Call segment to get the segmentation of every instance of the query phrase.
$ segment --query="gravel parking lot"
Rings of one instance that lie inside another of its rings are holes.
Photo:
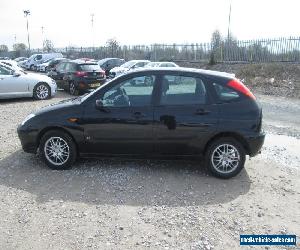
[[[41,107],[69,97],[67,93],[59,91],[55,98],[44,101],[34,101],[30,99],[24,99],[0,101],[0,118],[2,122],[0,129],[0,197],[1,201],[0,212],[0,249],[143,249],[147,247],[158,249],[239,249],[239,234],[297,234],[299,248],[300,220],[300,187],[299,180],[300,158],[300,100],[295,100],[261,95],[259,98],[264,108],[264,125],[268,133],[262,154],[247,161],[245,169],[236,177],[228,180],[222,180],[209,176],[198,162],[178,161],[116,159],[95,159],[78,161],[73,169],[66,171],[55,171],[48,169],[38,157],[23,152],[16,131],[17,125],[31,112]]]

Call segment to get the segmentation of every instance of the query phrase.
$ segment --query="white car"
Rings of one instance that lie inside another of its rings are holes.
[[[0,64],[0,99],[4,99],[24,97],[32,97],[36,99],[41,100],[48,99],[56,94],[57,86],[55,81],[47,76],[43,75],[28,73],[21,71],[17,71],[12,68],[2,64]]]
[[[178,65],[172,62],[149,62],[146,66],[145,64],[145,68],[156,67],[179,67]]]
[[[133,69],[134,69],[138,68],[143,67],[151,61],[148,60],[132,60],[125,63],[118,67],[116,67],[110,70],[110,72],[109,76],[112,78],[120,75]]]
[[[49,64],[52,60],[56,60],[52,58],[50,59],[49,59],[40,64],[35,67],[37,67],[37,71],[42,72],[46,72],[48,68]]]
[[[18,62],[17,62],[13,60],[0,60],[0,63],[5,65],[13,69],[14,70],[18,71],[23,70],[21,69],[23,68],[19,67]]]

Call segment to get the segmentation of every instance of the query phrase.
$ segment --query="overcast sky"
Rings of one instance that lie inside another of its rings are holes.
[[[208,42],[214,29],[219,29],[223,35],[227,35],[229,6],[232,2],[231,29],[232,33],[239,39],[246,39],[288,36],[300,36],[300,0],[206,0],[111,0],[107,1],[95,0],[78,1],[64,0],[51,0],[47,1],[37,0],[0,0],[0,44],[7,44],[10,48],[15,41],[16,34],[16,41],[27,43],[26,21],[23,14],[23,10],[28,9],[32,12],[29,18],[29,27],[31,48],[42,47],[42,25],[44,28],[44,37],[53,41],[55,47],[74,46],[92,46],[94,41],[95,46],[104,45],[106,40],[110,38],[115,38],[122,44],[180,43]],[[91,13],[94,13],[94,27],[92,32],[91,23]]]

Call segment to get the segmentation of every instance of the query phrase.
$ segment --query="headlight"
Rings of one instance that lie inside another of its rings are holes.
[[[34,117],[35,117],[35,114],[29,114],[22,122],[21,124],[22,126],[29,120]]]

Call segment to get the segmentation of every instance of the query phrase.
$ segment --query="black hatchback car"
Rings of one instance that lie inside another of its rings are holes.
[[[106,78],[105,73],[100,67],[97,63],[88,61],[76,60],[71,61],[63,61],[58,64],[52,71],[47,74],[55,80],[59,88],[62,88],[69,92],[73,95],[78,95],[88,91],[88,90],[95,89],[105,82]]]
[[[93,155],[116,155],[165,156],[204,157],[206,165],[213,175],[223,178],[229,178],[239,173],[244,165],[246,155],[254,156],[259,152],[263,144],[265,135],[262,129],[262,110],[257,103],[253,94],[239,81],[230,74],[212,71],[178,68],[174,69],[166,68],[140,70],[123,75],[107,83],[89,94],[50,105],[28,116],[18,128],[18,133],[24,152],[35,153],[39,150],[49,167],[55,169],[66,169],[71,167],[78,156],[87,157]],[[147,83],[133,86],[130,81],[144,78]]]

